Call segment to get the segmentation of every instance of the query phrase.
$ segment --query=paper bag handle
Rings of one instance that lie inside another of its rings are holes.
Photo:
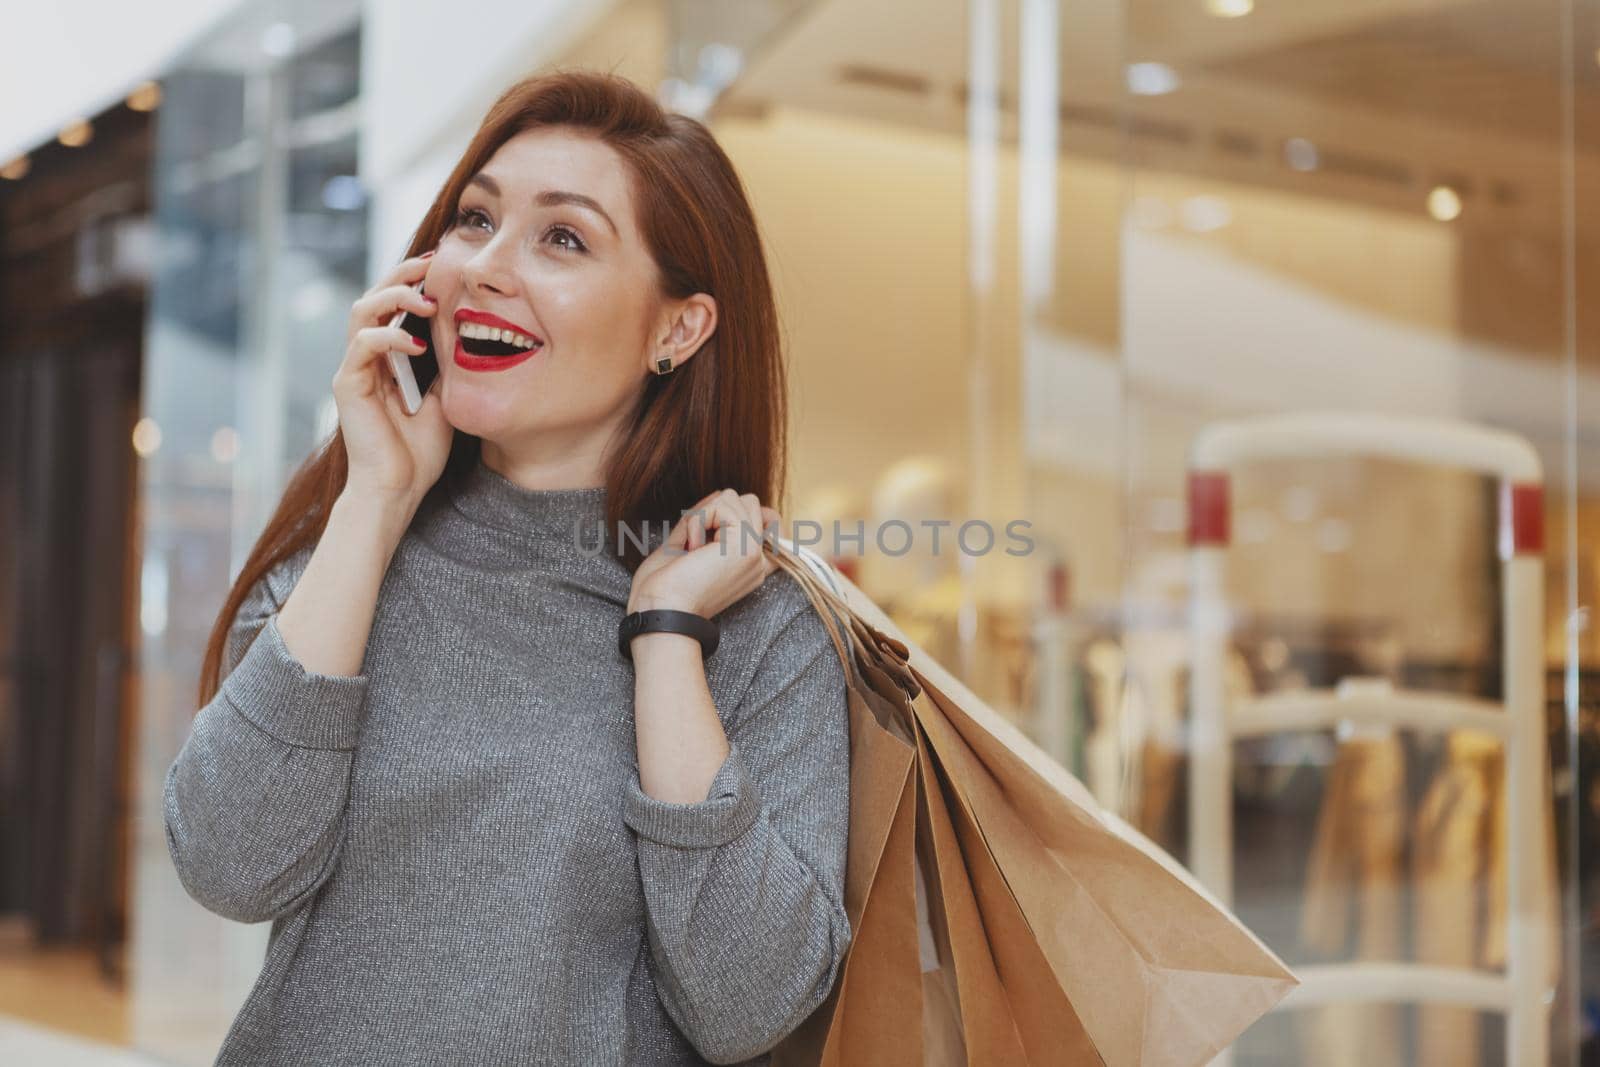
[[[779,566],[790,573],[806,593],[826,626],[843,665],[858,689],[866,684],[860,677],[856,650],[859,644],[853,633],[848,636],[841,636],[839,620],[835,617],[835,610],[847,616],[851,611],[831,590],[823,586],[820,579],[807,563],[778,538],[764,539],[764,545]]]
[[[921,691],[922,685],[910,667],[910,649],[902,641],[883,632],[851,605],[844,594],[824,583],[810,563],[782,537],[764,539],[763,543],[778,563],[792,574],[806,592],[825,622],[831,622],[830,615],[836,614],[843,624],[854,659],[846,656],[839,632],[830,624],[830,635],[834,636],[841,657],[856,679],[860,677],[857,669],[862,662],[870,662],[890,677],[909,700]],[[819,560],[818,566],[828,566]]]

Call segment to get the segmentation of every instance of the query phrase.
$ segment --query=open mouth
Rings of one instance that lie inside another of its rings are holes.
[[[523,355],[542,347],[544,342],[516,332],[469,322],[460,322],[458,329],[458,335],[463,350],[470,355],[482,357],[507,357]]]

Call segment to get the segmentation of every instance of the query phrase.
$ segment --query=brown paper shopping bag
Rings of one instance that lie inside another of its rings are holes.
[[[829,628],[849,679],[851,731],[851,818],[846,893],[853,943],[829,998],[772,1052],[774,1067],[883,1065],[1204,1064],[1298,983],[1282,962],[1165,853],[1098,805],[1085,787],[906,638],[849,579],[829,570],[831,589],[799,554],[769,540],[774,559],[801,583]]]

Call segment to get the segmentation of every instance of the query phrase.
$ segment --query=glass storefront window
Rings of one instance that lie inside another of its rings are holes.
[[[1123,6],[1123,82],[1114,98],[1077,87],[1063,63],[1064,171],[1075,169],[1074,138],[1092,144],[1094,109],[1113,106],[1120,118],[1118,215],[1121,592],[1073,655],[1089,683],[1084,767],[1143,829],[1180,856],[1299,972],[1306,983],[1233,1047],[1235,1063],[1435,1063],[1572,1062],[1579,1035],[1571,831],[1576,817],[1566,672],[1571,545],[1526,530],[1558,530],[1570,508],[1573,373],[1565,174],[1576,148],[1563,118],[1570,30],[1559,5],[1255,5],[1136,0]],[[1508,739],[1538,758],[1522,767],[1505,756]]]
[[[800,409],[791,513],[817,519],[1029,519],[1036,549],[1024,558],[896,557],[876,549],[835,559],[902,627],[1088,784],[1098,798],[1203,875],[1284,958],[1316,979],[1244,1036],[1229,1055],[1238,1063],[1496,1063],[1525,1036],[1571,1063],[1581,1040],[1576,842],[1597,820],[1578,800],[1583,608],[1595,595],[1584,418],[1576,340],[1573,165],[1583,157],[1566,113],[1588,67],[1565,4],[1256,4],[1246,0],[1132,0],[1119,4],[977,0],[963,4],[807,4],[754,38],[713,3],[624,5],[572,53],[609,66],[635,26],[666,27],[663,94],[703,113],[748,180],[775,264]],[[1196,450],[1221,427],[1272,417],[1315,444],[1257,452],[1229,467],[1228,544],[1206,564],[1192,537]],[[1519,493],[1518,523],[1543,526],[1542,546],[1502,566],[1504,478],[1490,461],[1448,443],[1396,454],[1396,439],[1451,441],[1478,433],[1534,460],[1538,494]],[[1548,770],[1507,810],[1502,728],[1509,714]],[[1544,826],[1551,872],[1521,886],[1518,915],[1507,916],[1508,858],[1542,855],[1517,833]],[[1323,417],[1383,418],[1384,447],[1360,449],[1311,432]],[[1381,712],[1306,725],[1281,709],[1339,692]],[[1195,722],[1197,693],[1219,693],[1234,725],[1266,717],[1228,742]],[[1407,694],[1496,718],[1411,721]],[[1216,755],[1224,744],[1227,841],[1214,838]],[[1421,991],[1454,982],[1453,1003],[1419,1005]],[[1219,604],[1196,597],[1210,566]],[[1490,1004],[1521,1004],[1514,1028]]]
[[[222,26],[181,60],[167,77],[156,133],[156,220],[162,240],[153,284],[143,416],[161,432],[142,469],[141,702],[129,1017],[134,1046],[175,1063],[207,1064],[257,975],[269,930],[225,921],[196,906],[177,881],[163,833],[163,778],[190,728],[201,655],[227,589],[292,471],[333,427],[329,382],[343,350],[349,304],[366,289],[366,196],[356,179],[360,37],[356,4],[260,4]]]

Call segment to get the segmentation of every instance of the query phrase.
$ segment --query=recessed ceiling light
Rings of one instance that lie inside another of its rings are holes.
[[[1440,185],[1431,190],[1427,198],[1427,209],[1432,217],[1440,221],[1452,221],[1461,215],[1463,205],[1459,194],[1452,188],[1446,185]]]
[[[1204,6],[1207,13],[1215,17],[1224,18],[1236,18],[1250,14],[1254,9],[1254,0],[1205,0]]]
[[[132,110],[142,112],[148,112],[153,110],[160,104],[162,97],[159,83],[152,81],[146,81],[133,89],[126,99],[127,106]]]
[[[71,147],[77,147],[87,143],[92,137],[92,126],[85,120],[77,120],[64,127],[57,136],[61,144]]]

